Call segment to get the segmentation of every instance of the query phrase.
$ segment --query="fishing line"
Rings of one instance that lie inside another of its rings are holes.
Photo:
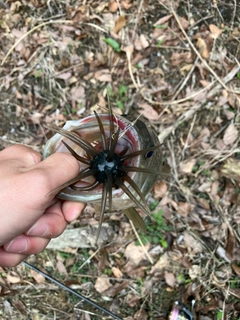
[[[37,272],[42,275],[47,279],[54,283],[63,289],[73,294],[99,310],[117,320],[123,320],[108,310],[102,307],[94,302],[90,299],[86,297],[74,290],[65,285],[54,278],[45,273],[39,269],[28,263],[24,261],[21,263],[26,266],[36,272]]]

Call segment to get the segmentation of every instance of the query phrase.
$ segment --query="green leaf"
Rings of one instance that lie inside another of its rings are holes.
[[[121,110],[125,109],[124,108],[123,104],[119,99],[116,103],[118,108]]]
[[[121,97],[127,92],[127,87],[125,85],[121,84],[119,88],[118,94],[120,98]]]
[[[168,28],[167,27],[166,25],[156,25],[155,28],[164,29]]]
[[[162,45],[163,41],[162,39],[157,42],[157,47],[160,47]]]
[[[112,47],[114,51],[119,52],[121,51],[120,45],[115,39],[108,37],[110,38],[103,38],[103,39],[108,45]]]

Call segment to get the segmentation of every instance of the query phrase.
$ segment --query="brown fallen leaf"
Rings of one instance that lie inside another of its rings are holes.
[[[197,41],[196,45],[199,50],[199,51],[201,55],[204,59],[208,59],[209,57],[209,51],[207,47],[207,45],[204,39],[200,38],[198,38]]]
[[[168,15],[161,18],[156,22],[155,21],[154,26],[161,25],[168,21],[172,16],[172,14],[170,15]]]
[[[196,159],[193,158],[186,162],[180,162],[179,167],[179,169],[180,173],[184,173],[188,174],[191,173],[196,162]]]
[[[101,82],[112,82],[112,77],[111,73],[109,69],[104,69],[97,71],[94,75],[95,79]]]
[[[223,141],[225,145],[229,145],[233,144],[238,137],[238,131],[236,127],[235,128],[234,124],[230,124],[225,131],[223,138]]]
[[[174,288],[176,281],[176,279],[173,273],[165,271],[164,274],[165,280],[168,285],[173,288]]]
[[[126,24],[126,20],[125,16],[121,15],[115,22],[115,26],[114,27],[113,32],[117,34],[125,25]]]
[[[126,280],[121,283],[117,283],[114,285],[112,287],[112,284],[109,288],[102,292],[101,293],[107,296],[113,297],[115,296],[124,289],[128,287],[129,283],[129,282],[130,281]]]
[[[215,39],[217,38],[222,34],[223,30],[219,29],[216,25],[210,24],[209,27],[210,30],[213,38]]]
[[[118,3],[114,0],[110,0],[109,4],[109,8],[110,12],[116,12],[118,9]]]
[[[152,120],[157,120],[159,115],[158,114],[156,110],[151,106],[149,104],[143,103],[144,104],[140,104],[139,107],[141,109],[144,109],[142,110],[141,110],[141,114],[147,119],[151,121]]]
[[[165,181],[159,181],[155,183],[154,187],[153,191],[154,189],[154,198],[157,199],[163,198],[166,194],[168,189],[167,185]]]
[[[66,275],[68,275],[67,271],[65,266],[61,260],[57,260],[56,266],[58,271],[59,271],[59,273]]]
[[[31,274],[35,281],[39,284],[41,284],[45,282],[45,277],[39,273],[33,270],[30,270]]]
[[[123,275],[123,274],[119,268],[113,267],[112,268],[113,275],[117,278],[121,278]]]
[[[133,264],[138,265],[142,260],[146,259],[145,253],[142,247],[135,244],[135,242],[131,242],[126,248],[125,253],[125,255]],[[148,251],[150,247],[150,245],[149,243],[145,245],[146,252],[147,251]]]
[[[185,244],[188,249],[193,249],[189,251],[192,251],[193,254],[201,253],[203,250],[201,243],[197,240],[191,235],[186,231],[184,233],[184,240]]]
[[[98,291],[100,293],[105,292],[103,291],[110,289],[108,288],[112,287],[112,284],[110,283],[110,279],[106,276],[103,275],[103,276],[98,277],[94,286],[97,292]]]
[[[6,276],[7,279],[9,283],[19,283],[21,280],[18,274],[14,271],[10,271]]]
[[[177,205],[177,211],[181,216],[186,217],[187,217],[192,210],[192,205],[186,202],[178,202]]]

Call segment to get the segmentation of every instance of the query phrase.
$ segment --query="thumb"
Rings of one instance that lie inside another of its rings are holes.
[[[79,172],[80,168],[79,162],[70,154],[66,153],[54,153],[44,160],[33,166],[31,171],[34,175],[36,179],[40,179],[40,181],[35,181],[35,186],[39,186],[40,190],[40,197],[44,195],[45,197],[49,193],[63,184],[77,176],[78,172]],[[56,190],[56,192],[51,193],[50,197],[46,197],[46,200],[51,201],[54,197],[60,190]]]

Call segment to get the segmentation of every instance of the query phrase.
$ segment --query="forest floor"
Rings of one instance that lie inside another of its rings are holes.
[[[12,144],[21,143],[42,153],[47,140],[53,135],[44,125],[53,123],[61,127],[67,120],[82,118],[107,105],[107,100],[103,90],[107,89],[114,113],[138,116],[155,129],[161,143],[164,161],[171,168],[171,172],[166,179],[158,180],[148,198],[155,222],[145,219],[149,235],[142,245],[138,245],[136,235],[127,218],[116,213],[105,216],[105,226],[113,236],[106,237],[101,246],[87,245],[83,248],[71,242],[66,248],[50,247],[40,254],[29,257],[27,261],[116,314],[121,318],[130,320],[167,319],[175,301],[181,301],[197,320],[240,320],[240,165],[239,131],[240,124],[240,1],[205,0],[161,1],[142,0],[52,1],[30,0],[32,1],[0,1],[0,150]],[[111,318],[21,264],[14,268],[0,268],[0,319],[27,319],[107,319]],[[90,204],[80,218],[68,226],[69,230],[78,229],[93,230],[98,223]],[[185,319],[190,319],[185,311]]]

